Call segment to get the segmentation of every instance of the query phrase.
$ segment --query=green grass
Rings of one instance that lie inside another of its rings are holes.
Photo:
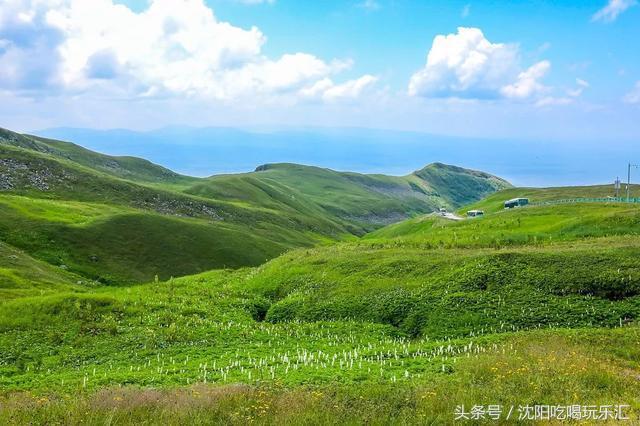
[[[72,143],[54,140],[31,135],[22,135],[0,128],[0,144],[23,148],[51,155],[60,159],[69,160],[73,162],[115,177],[127,179],[133,181],[182,187],[193,183],[198,179],[180,175],[162,167],[140,158],[121,156],[117,157],[102,154],[88,150]]]
[[[246,285],[273,302],[265,317],[274,322],[297,320],[306,321],[352,319],[393,325],[407,335],[441,338],[547,326],[574,327],[595,325],[613,326],[622,321],[637,318],[640,313],[640,253],[634,240],[623,238],[603,241],[599,244],[559,245],[544,248],[492,249],[425,249],[399,246],[385,248],[356,245],[343,245],[287,254],[264,266]]]
[[[511,246],[543,244],[589,238],[623,235],[640,235],[640,206],[625,204],[575,204],[552,206],[534,206],[489,214],[484,217],[459,221],[448,220],[437,216],[423,216],[386,227],[367,235],[363,241],[374,244],[378,241],[382,244],[396,243],[419,245],[426,247],[492,247],[497,248]]]
[[[99,424],[109,421],[120,424],[155,423],[239,424],[250,421],[266,424],[349,423],[370,419],[371,424],[385,424],[391,421],[412,424],[451,423],[456,405],[497,404],[630,404],[629,414],[637,418],[640,408],[637,362],[639,331],[634,325],[611,329],[552,329],[512,332],[453,339],[407,339],[393,326],[354,321],[273,323],[261,321],[269,302],[244,286],[257,271],[248,270],[235,272],[216,271],[197,276],[127,288],[94,290],[91,294],[65,293],[3,301],[0,311],[0,422],[12,424],[36,423]]]
[[[12,393],[0,399],[0,421],[10,424],[106,424],[247,424],[453,424],[455,406],[498,404],[504,406],[503,420],[510,406],[515,405],[516,414],[519,405],[547,403],[557,405],[603,405],[626,404],[631,406],[625,413],[636,421],[640,407],[637,378],[632,374],[633,362],[628,357],[638,357],[638,329],[627,328],[615,330],[585,330],[531,333],[525,336],[515,335],[488,350],[457,358],[452,368],[445,373],[435,372],[423,380],[408,382],[400,379],[395,383],[333,383],[292,387],[281,383],[264,383],[257,385],[228,384],[224,385],[198,384],[175,389],[128,387],[114,387],[76,393],[72,396],[56,393]]]
[[[81,292],[91,288],[91,284],[81,277],[32,258],[19,250],[0,242],[0,298],[6,300],[14,298],[47,294],[68,291],[77,291]]]
[[[640,206],[617,204],[581,204],[502,210],[504,199],[525,195],[535,201],[607,195],[608,187],[504,190],[472,205],[487,211],[485,218],[455,222],[432,216],[419,216],[356,238],[366,230],[443,205],[456,207],[508,185],[498,178],[437,163],[406,177],[361,175],[293,165],[268,165],[254,173],[197,180],[170,175],[162,181],[163,169],[136,160],[107,158],[67,144],[0,132],[0,183],[5,186],[0,197],[0,424],[452,424],[457,405],[598,404],[628,404],[633,421],[640,421],[640,328]]]
[[[195,218],[184,218],[162,215],[134,209],[91,203],[33,199],[22,197],[0,195],[0,235],[4,241],[29,253],[34,257],[57,267],[61,266],[88,279],[110,284],[129,284],[151,280],[157,275],[161,279],[201,272],[211,269],[259,265],[293,247],[308,246],[323,240],[320,235],[297,232],[273,224],[242,226],[232,223],[207,221]],[[278,235],[278,242],[271,239],[274,234]]]
[[[91,280],[99,279],[111,283],[129,283],[152,280],[156,274],[163,278],[196,273],[212,268],[254,266],[291,248],[308,246],[326,241],[348,238],[348,232],[343,225],[318,215],[278,211],[260,207],[250,207],[196,197],[164,189],[155,188],[108,176],[64,160],[57,160],[47,155],[18,148],[0,146],[0,174],[7,175],[12,187],[0,193],[0,240],[25,251],[35,258],[57,266],[63,265]]]
[[[612,185],[596,185],[594,186],[577,186],[542,188],[512,188],[503,190],[490,195],[483,199],[472,203],[459,210],[459,214],[466,215],[467,210],[477,209],[492,213],[504,210],[504,201],[514,198],[529,198],[531,202],[540,202],[579,198],[597,198],[612,197],[616,194]],[[639,196],[640,192],[640,185],[631,185],[631,196]]]
[[[510,186],[507,182],[488,174],[436,163],[410,175],[399,177],[338,172],[327,169],[291,164],[270,164],[259,167],[256,172],[239,175],[216,176],[191,188],[187,192],[216,199],[231,200],[249,204],[257,204],[276,209],[289,210],[321,215],[349,223],[357,233],[404,219],[413,215],[433,211],[443,206],[456,207],[470,201],[475,201],[493,192]]]
[[[508,186],[506,182],[486,174],[438,164],[427,167],[421,173],[452,187],[461,182],[454,198],[441,197],[428,181],[416,174],[404,177],[342,173],[320,168],[285,164],[262,166],[258,172],[201,179],[181,176],[141,159],[105,156],[70,143],[22,135],[0,128],[0,240],[56,267],[63,266],[87,279],[112,284],[127,284],[191,274],[214,268],[256,266],[290,249],[350,239],[389,223],[432,210],[441,205],[457,205],[461,193],[467,198],[477,199],[489,192]]]

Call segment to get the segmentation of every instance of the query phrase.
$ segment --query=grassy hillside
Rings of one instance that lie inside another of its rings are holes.
[[[421,180],[429,183],[429,187],[437,194],[443,198],[450,201],[450,206],[456,207],[468,204],[482,199],[498,190],[512,187],[509,183],[504,180],[483,172],[469,170],[454,166],[450,166],[440,163],[434,163],[412,174]]]
[[[493,192],[511,186],[505,181],[485,173],[435,163],[418,172],[402,177],[337,172],[332,170],[291,164],[270,164],[258,167],[255,172],[241,175],[214,176],[206,182],[195,185],[185,192],[202,196],[265,206],[272,208],[304,212],[332,217],[358,227],[354,229],[372,230],[379,226],[399,221],[417,214],[434,211],[441,207],[458,207],[467,202],[477,200]]]
[[[263,266],[248,286],[273,301],[266,317],[273,321],[305,320],[356,319],[394,325],[410,335],[446,336],[545,325],[569,326],[598,324],[611,326],[627,319],[638,318],[640,303],[640,254],[638,243],[640,232],[640,206],[625,204],[578,204],[527,208],[489,214],[483,218],[456,222],[435,216],[427,216],[392,225],[370,234],[359,242],[290,253]]]
[[[108,156],[90,151],[70,143],[23,135],[0,129],[0,240],[56,267],[63,266],[87,279],[108,283],[131,283],[191,274],[214,268],[256,266],[292,248],[306,247],[325,242],[352,238],[389,223],[432,210],[441,205],[455,205],[455,200],[442,197],[431,188],[429,183],[415,175],[406,177],[370,176],[295,165],[271,165],[262,167],[255,173],[199,179],[182,176],[141,159]],[[477,199],[489,188],[499,189],[509,185],[499,179],[481,173],[455,168],[456,177],[443,177],[452,187],[468,173],[471,179],[489,183],[460,190],[478,192],[466,196]],[[448,166],[437,165],[438,170],[454,170]]]
[[[29,422],[78,422],[88,410],[97,424],[107,420],[128,425],[145,420],[178,425],[183,421],[266,424],[355,423],[368,419],[371,423],[452,424],[455,406],[551,404],[629,404],[626,413],[633,419],[640,418],[639,348],[640,282],[639,206],[586,205],[537,207],[497,213],[461,223],[448,222],[393,237],[379,235],[357,241],[292,251],[257,268],[212,271],[198,275],[138,286],[71,289],[0,300],[0,421]],[[86,207],[76,214],[76,223],[86,226],[103,219],[101,210]],[[45,212],[32,207],[33,217]],[[45,214],[55,217],[52,207]]]
[[[93,287],[91,283],[76,275],[72,274],[61,268],[34,259],[23,252],[0,241],[0,298],[7,300],[14,298],[47,294],[69,291],[81,291]]]
[[[578,198],[602,198],[616,195],[612,185],[598,185],[594,186],[578,186],[543,188],[510,188],[492,194],[483,199],[466,206],[458,212],[463,215],[469,210],[474,209],[484,210],[487,212],[497,212],[504,209],[504,201],[514,198],[522,197],[529,198],[531,202],[539,202]],[[640,196],[640,185],[631,185],[631,196]],[[623,189],[620,194],[624,193]]]
[[[257,384],[225,383],[214,382],[213,373],[206,384],[193,372],[190,377],[198,384],[164,387],[112,386],[93,391],[82,389],[82,380],[77,382],[78,390],[70,394],[51,392],[11,392],[0,396],[0,421],[9,424],[108,424],[135,425],[152,423],[169,425],[212,424],[244,425],[250,423],[273,425],[349,425],[365,423],[375,425],[398,424],[413,425],[436,424],[456,424],[454,413],[457,406],[499,405],[501,424],[517,423],[520,406],[540,404],[607,406],[618,400],[630,405],[622,411],[630,420],[622,423],[633,424],[638,417],[640,404],[634,359],[640,356],[637,343],[640,333],[636,327],[624,329],[551,331],[516,334],[500,342],[472,342],[474,346],[455,357],[447,357],[447,369],[425,373],[420,380],[406,379],[402,368],[398,369],[395,382],[386,378],[387,369],[392,370],[393,354],[373,368],[381,379],[349,382],[341,380],[348,368],[336,368],[331,371],[338,380],[326,384],[283,385],[281,381],[263,381]],[[87,386],[100,379],[104,370],[116,382],[116,371],[126,370],[126,364],[113,364],[111,369],[97,369],[94,376],[92,364],[86,364],[78,371],[87,375]],[[211,358],[199,358],[197,353],[192,353],[186,365],[180,362],[180,371],[197,370],[197,363],[211,362]],[[151,358],[148,371],[155,369],[158,378],[161,364],[172,365],[172,357]],[[399,350],[396,358],[413,370],[416,357]],[[300,372],[314,378],[317,371],[314,363]],[[514,409],[510,422],[505,420],[512,405]],[[436,357],[433,364],[440,364],[443,357]],[[188,358],[175,356],[179,362]],[[359,336],[367,332],[354,330]],[[269,375],[267,363],[264,374]],[[371,345],[377,336],[372,334]],[[442,341],[444,347],[451,343]]]
[[[410,336],[428,336],[438,338],[549,326],[568,327],[599,325],[613,326],[640,316],[640,250],[624,239],[607,241],[596,247],[589,243],[565,245],[535,249],[472,250],[466,249],[428,250],[399,246],[391,248],[368,248],[352,245],[306,251],[286,255],[267,265],[247,283],[248,287],[269,299],[271,303],[265,318],[276,322],[298,320],[307,321],[353,319],[392,325]]]
[[[640,211],[638,206],[623,204],[580,204],[522,208],[516,211],[500,211],[475,220],[453,221],[433,215],[419,217],[386,227],[365,236],[364,240],[373,244],[376,240],[384,243],[389,240],[429,247],[500,247],[532,244],[537,245],[562,241],[570,241],[590,237],[602,237],[620,235],[640,235]]]
[[[157,275],[162,279],[218,268],[258,265],[290,248],[309,245],[315,237],[274,225],[252,227],[223,222],[211,222],[200,219],[175,217],[115,206],[93,203],[46,200],[0,195],[0,210],[3,219],[0,223],[0,236],[7,242],[56,267],[62,267],[93,280],[112,284],[148,281]],[[278,243],[268,238],[275,232],[279,235]]]
[[[509,184],[490,175],[435,163],[406,177],[354,174],[289,164],[265,165],[252,173],[196,179],[182,177],[137,159],[111,159],[72,145],[4,132],[0,146],[0,424],[194,423],[259,424],[451,424],[457,405],[500,404],[507,408],[537,404],[628,405],[625,414],[640,421],[640,351],[640,206],[606,203],[541,206],[503,211],[503,200],[524,195],[535,201],[608,195],[609,187],[529,189],[504,188]],[[486,217],[457,222],[424,213],[439,207],[485,209]]]
[[[0,239],[54,266],[65,265],[72,271],[89,279],[112,283],[148,281],[158,274],[161,278],[189,274],[217,267],[258,265],[290,248],[313,245],[328,238],[340,238],[348,232],[339,224],[323,218],[278,212],[196,197],[164,189],[155,188],[112,177],[65,160],[60,160],[48,155],[20,148],[0,146],[0,185],[4,187],[0,199]]]
[[[60,141],[29,135],[23,135],[0,128],[0,145],[12,146],[36,151],[54,156],[58,158],[67,160],[116,177],[142,182],[160,184],[186,185],[198,179],[183,176],[143,159],[132,157],[119,157],[106,155],[94,152],[69,142]]]

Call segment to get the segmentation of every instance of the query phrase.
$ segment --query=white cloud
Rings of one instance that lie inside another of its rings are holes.
[[[637,4],[637,0],[609,0],[606,6],[605,6],[594,14],[592,17],[592,22],[602,22],[609,23],[615,21],[619,15],[631,7]]]
[[[624,96],[623,100],[625,103],[632,104],[640,104],[640,81],[636,81],[634,88],[628,93]]]
[[[378,81],[377,77],[370,75],[365,75],[357,79],[350,80],[341,84],[335,84],[331,79],[327,78],[319,81],[312,86],[301,90],[300,94],[308,99],[315,100],[319,99],[330,102],[349,99],[355,99],[359,97],[373,86]]]
[[[11,46],[0,52],[0,77],[0,86],[16,87],[19,79],[24,80],[24,71],[34,68],[32,79],[20,82],[25,86],[45,86],[75,93],[91,92],[116,93],[120,96],[188,96],[218,99],[252,98],[256,96],[271,96],[292,95],[350,67],[352,61],[326,61],[308,53],[290,53],[274,59],[266,57],[261,51],[267,37],[257,28],[243,29],[218,20],[211,9],[201,0],[181,0],[178,8],[175,0],[152,0],[144,11],[137,13],[122,5],[113,4],[113,0],[9,0],[9,6],[0,10],[0,41]],[[30,45],[21,42],[26,28],[33,39]],[[47,61],[43,64],[38,59],[42,57]]]
[[[412,76],[409,85],[409,94],[413,96],[432,97],[450,97],[474,99],[506,98],[523,99],[537,95],[547,89],[540,82],[551,66],[548,61],[542,61],[523,71],[519,64],[519,53],[517,45],[489,42],[479,28],[469,28],[459,27],[457,34],[441,35],[436,36],[427,57],[427,65]]]
[[[529,98],[533,95],[544,91],[546,87],[539,82],[547,73],[551,66],[550,62],[545,60],[546,61],[540,61],[518,75],[517,79],[513,84],[507,85],[501,88],[501,92],[506,98],[524,99]]]
[[[590,86],[588,82],[582,79],[578,78],[577,77],[576,82],[577,87],[574,89],[570,89],[566,91],[567,95],[575,98],[581,96],[585,89],[586,89]]]

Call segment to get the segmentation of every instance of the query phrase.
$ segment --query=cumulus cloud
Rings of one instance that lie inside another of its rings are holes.
[[[615,21],[619,15],[631,7],[637,5],[637,0],[609,0],[606,6],[605,6],[594,14],[592,17],[592,22],[602,22],[609,23]]]
[[[50,85],[56,80],[60,59],[59,53],[56,49],[63,39],[63,35],[57,29],[47,25],[46,18],[47,8],[38,3],[31,5],[27,8],[21,1],[9,0],[4,2],[0,8],[0,88],[25,91],[38,90]]]
[[[519,74],[516,81],[512,84],[507,85],[501,88],[501,92],[505,97],[510,98],[522,99],[529,98],[533,95],[541,92],[545,90],[545,86],[540,83],[540,81],[547,73],[551,66],[550,62],[545,60],[537,63]]]
[[[474,99],[508,98],[517,99],[527,99],[543,92],[547,89],[540,81],[550,69],[549,61],[541,61],[524,70],[520,68],[518,47],[512,44],[494,43],[487,40],[480,29],[459,27],[457,34],[441,35],[436,36],[428,53],[426,66],[412,76],[409,85],[409,94],[413,96],[432,97],[450,97]]]
[[[330,102],[348,99],[354,99],[359,97],[365,92],[371,89],[373,85],[377,82],[378,78],[371,75],[365,75],[357,79],[350,80],[341,84],[335,84],[330,78],[326,78],[317,82],[311,87],[301,90],[301,95],[310,100],[322,100]]]
[[[632,104],[640,104],[640,81],[636,81],[634,88],[628,93],[624,96],[623,100],[625,103]]]
[[[144,11],[137,13],[110,0],[7,0],[9,5],[0,11],[0,58],[0,88],[46,87],[80,93],[96,90],[106,93],[118,92],[123,96],[194,96],[218,99],[234,99],[242,97],[294,95],[350,67],[352,61],[326,61],[310,54],[301,52],[285,54],[278,58],[269,58],[261,52],[267,37],[256,27],[244,29],[219,20],[203,0],[152,0]]]

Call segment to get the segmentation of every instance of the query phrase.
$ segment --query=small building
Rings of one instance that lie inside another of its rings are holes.
[[[521,207],[529,204],[529,199],[527,198],[515,198],[504,202],[504,205],[505,209],[509,209],[514,208]]]
[[[484,216],[484,211],[480,210],[469,210],[471,211],[467,211],[467,216],[471,218],[476,217],[480,217]]]

